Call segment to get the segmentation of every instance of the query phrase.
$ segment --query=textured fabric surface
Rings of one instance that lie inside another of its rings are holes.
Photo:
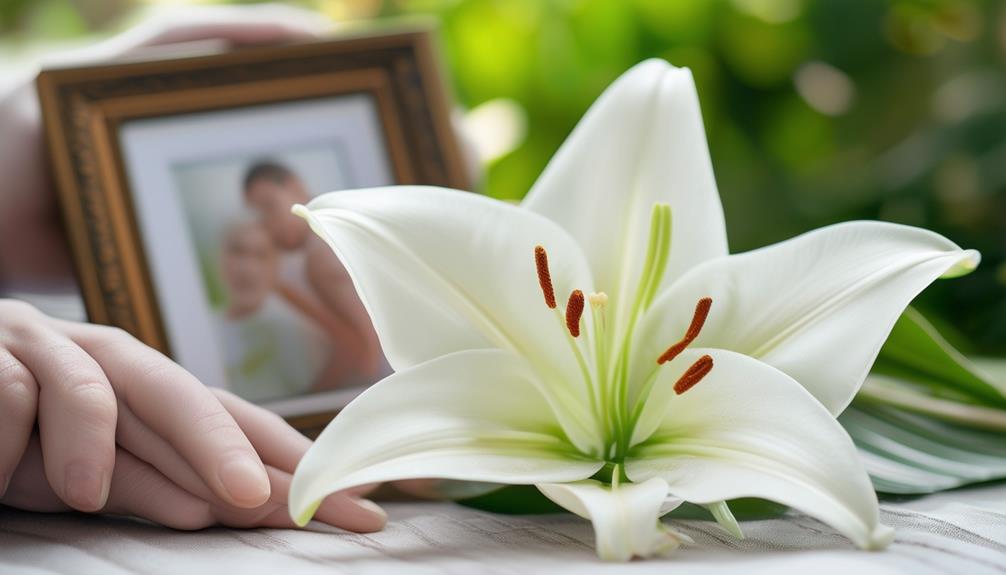
[[[940,494],[908,501],[883,503],[882,520],[897,529],[897,539],[886,552],[857,552],[847,540],[819,522],[794,512],[778,519],[743,523],[747,539],[733,540],[712,523],[682,520],[674,524],[696,540],[664,560],[638,561],[623,565],[601,563],[593,554],[591,525],[571,515],[505,516],[476,511],[448,503],[396,503],[387,505],[391,518],[384,532],[366,535],[352,534],[314,524],[306,531],[264,529],[245,531],[218,528],[188,534],[126,519],[88,517],[81,515],[39,515],[0,508],[0,571],[3,575],[57,573],[88,575],[195,573],[372,574],[488,574],[697,573],[845,574],[862,575],[892,573],[931,574],[1006,574],[1006,484]]]

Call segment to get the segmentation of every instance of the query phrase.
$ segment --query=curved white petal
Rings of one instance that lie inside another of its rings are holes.
[[[331,493],[362,484],[392,480],[428,477],[513,484],[572,481],[590,477],[604,465],[584,457],[566,440],[528,365],[510,352],[498,350],[474,350],[451,354],[392,375],[368,389],[341,412],[316,440],[296,469],[290,491],[289,505],[293,518],[305,524],[322,498]]]
[[[674,508],[667,508],[668,485],[663,479],[655,477],[641,483],[626,483],[613,487],[594,480],[589,480],[560,484],[537,484],[538,488],[546,497],[575,514],[591,521],[594,527],[597,553],[602,559],[612,561],[627,561],[634,557],[647,557],[664,554],[674,550],[687,538],[659,522],[659,517]]]
[[[964,250],[938,234],[918,228],[881,222],[859,221],[825,227],[772,246],[710,262],[694,269],[653,302],[637,333],[636,373],[649,370],[655,357],[685,333],[697,299],[712,297],[711,313],[694,345],[734,350],[759,359],[782,370],[802,384],[835,415],[841,412],[855,395],[895,322],[913,298],[936,278],[965,274],[978,264],[978,252]]]
[[[545,303],[536,271],[534,249],[539,244],[546,248],[557,298],[562,306],[572,289],[592,290],[590,271],[583,254],[566,232],[540,215],[472,193],[418,186],[394,187],[333,192],[314,199],[307,208],[299,210],[342,260],[371,316],[384,351],[396,372],[442,355],[466,349],[496,348],[511,350],[528,359],[550,380],[549,398],[575,410],[589,413],[589,389],[572,351],[563,321]],[[581,447],[583,438],[575,437]]]
[[[626,473],[633,482],[660,476],[668,482],[671,494],[702,505],[742,497],[757,497],[788,505],[829,524],[863,548],[883,548],[892,538],[892,529],[880,524],[877,498],[852,441],[832,415],[802,387],[783,372],[752,358],[725,350],[687,350],[679,358],[661,367],[662,372],[647,401],[634,436],[636,443],[626,459]],[[681,395],[674,394],[673,382],[701,354],[711,354],[715,366],[704,379]]]
[[[672,213],[671,254],[664,280],[665,284],[700,262],[727,254],[725,224],[709,155],[694,81],[688,68],[675,68],[662,60],[648,60],[627,71],[600,96],[548,165],[522,204],[558,223],[568,231],[584,249],[594,271],[597,288],[611,295],[616,316],[624,321],[646,253],[650,215],[654,202],[669,203]]]

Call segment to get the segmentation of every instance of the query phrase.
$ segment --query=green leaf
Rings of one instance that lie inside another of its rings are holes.
[[[876,489],[886,494],[925,494],[975,483],[1006,478],[1006,384],[989,374],[994,372],[979,367],[951,345],[918,310],[909,307],[895,325],[863,387],[852,404],[839,419],[856,444]]]
[[[896,494],[923,494],[950,489],[970,484],[1006,478],[1006,435],[948,423],[932,417],[911,413],[898,408],[878,405],[857,400],[838,418],[859,448],[865,466],[878,492]]]
[[[566,512],[565,510],[547,498],[533,485],[514,485],[504,487],[484,495],[456,501],[460,504],[477,509],[496,513],[517,515],[530,514],[540,514]]]
[[[510,515],[556,513],[566,511],[545,497],[536,487],[528,485],[506,486],[487,494],[457,501],[462,505],[486,511]],[[751,498],[744,498],[728,501],[729,507],[737,521],[768,519],[778,517],[786,511],[787,507],[772,502]],[[716,521],[711,512],[702,506],[685,503],[666,516],[675,519],[687,519]]]
[[[956,400],[945,393],[936,393],[910,382],[880,375],[870,375],[856,398],[860,405],[871,404],[898,408],[905,411],[929,416],[950,423],[954,423],[970,428],[1006,433],[1006,409],[990,407],[965,400]]]
[[[924,387],[935,396],[997,408],[1006,409],[1006,386],[988,376],[943,338],[932,324],[913,308],[909,307],[896,323],[873,367],[872,373],[889,376],[902,381]]]

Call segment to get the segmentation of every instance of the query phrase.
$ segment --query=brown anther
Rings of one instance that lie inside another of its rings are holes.
[[[555,309],[557,305],[548,264],[548,258],[544,246],[538,245],[534,249],[535,257],[535,262],[539,281],[545,300],[546,305],[551,309]]]
[[[570,294],[567,304],[565,317],[567,327],[571,335],[575,338],[580,335],[580,322],[584,308],[584,295],[582,291],[577,289]]]
[[[713,300],[709,297],[704,297],[697,302],[693,317],[685,336],[688,339],[692,341],[697,338],[708,316]]]
[[[713,361],[710,355],[704,355],[694,362],[676,382],[673,389],[677,395],[681,395],[696,385],[710,372],[713,367]]]
[[[657,363],[661,365],[672,360],[688,347],[698,336],[708,316],[712,303],[712,298],[706,297],[699,300],[696,305],[691,322],[683,338],[679,341],[671,346],[657,359]]]

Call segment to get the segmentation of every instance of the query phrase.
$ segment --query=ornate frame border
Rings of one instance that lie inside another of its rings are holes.
[[[450,123],[450,109],[437,60],[431,29],[425,28],[333,38],[323,41],[244,49],[233,52],[177,59],[46,70],[39,75],[37,84],[63,218],[90,322],[119,326],[170,357],[171,353],[140,236],[117,137],[119,126],[129,120],[364,92],[376,98],[396,180],[399,184],[418,183],[468,189],[463,160]],[[323,418],[316,414],[302,417],[314,429]]]

